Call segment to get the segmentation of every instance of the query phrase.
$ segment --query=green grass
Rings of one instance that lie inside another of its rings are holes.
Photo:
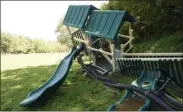
[[[80,66],[75,60],[73,64],[74,65],[72,65],[68,76],[64,82],[56,92],[55,94],[54,92],[54,97],[51,97],[46,104],[38,108],[32,108],[20,107],[19,103],[26,97],[29,92],[39,87],[48,80],[53,73],[56,69],[57,64],[42,66],[32,66],[21,68],[15,69],[3,70],[1,73],[1,110],[41,110],[39,111],[48,110],[58,111],[61,110],[79,110],[77,111],[86,110],[107,110],[108,107],[112,104],[119,100],[119,99],[124,93],[124,91],[120,91],[115,89],[110,89],[117,93],[117,95],[107,90],[103,84],[103,83],[87,76],[83,76],[83,72],[80,70]],[[131,82],[125,78],[121,77],[121,81],[127,83]],[[36,63],[37,59],[34,59],[33,62]],[[8,64],[17,64],[12,62]],[[119,78],[118,74],[115,75]],[[114,77],[112,74],[110,77]]]
[[[183,38],[182,31],[179,31],[173,34],[168,36],[158,37],[155,36],[147,40],[145,40],[137,44],[134,44],[133,51],[134,52],[153,52],[151,53],[156,52],[156,53],[159,52],[183,52]]]
[[[7,70],[11,69],[24,68],[30,66],[34,66],[47,65],[51,65],[57,63],[65,57],[67,53],[38,53],[36,54],[22,54],[14,55],[16,54],[10,55],[1,55],[1,70]]]

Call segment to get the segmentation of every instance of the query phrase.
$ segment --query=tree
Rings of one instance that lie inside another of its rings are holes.
[[[62,24],[64,19],[63,18],[62,16],[61,18],[58,25],[57,26],[56,30],[55,31],[57,34],[57,40],[63,45],[65,45],[69,48],[73,47],[72,46],[72,44],[71,37],[67,28],[67,27]],[[73,32],[77,30],[77,28],[71,27],[69,27],[70,31]]]
[[[134,33],[136,37],[143,38],[149,38],[151,34],[152,35],[156,34],[160,35],[170,33],[172,33],[178,30],[181,30],[183,25],[183,16],[181,12],[181,0],[150,0],[144,1],[131,0],[127,1],[109,1],[108,5],[102,6],[104,9],[113,10],[125,10],[129,12],[136,20],[135,24],[133,24]],[[120,31],[125,33],[127,29],[127,25],[124,25],[124,30]]]
[[[5,32],[1,32],[1,53],[11,53],[15,54],[22,53],[39,53],[56,52],[65,52],[67,50],[65,46],[66,45],[61,45],[60,43],[56,41],[52,41],[46,42],[40,39],[33,39],[33,40],[28,37],[24,36],[16,35],[9,33]]]
[[[10,38],[11,35],[7,33],[2,32],[1,35],[1,53],[8,53],[12,52],[9,50],[10,48],[11,39]]]

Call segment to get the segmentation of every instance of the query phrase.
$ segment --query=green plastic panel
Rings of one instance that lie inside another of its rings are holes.
[[[175,61],[170,60],[166,61],[168,60],[160,60],[159,62],[159,66],[160,70],[164,72],[163,75],[168,76],[166,77],[172,78],[170,79],[174,81],[174,82],[182,87],[183,87],[183,60],[177,61],[179,60],[173,60]]]
[[[90,14],[92,10],[94,10],[98,9],[91,5],[70,5],[68,9],[65,17],[63,22],[63,26],[64,25],[80,28],[83,28],[87,19],[89,14]]]
[[[122,22],[126,21],[133,22],[135,21],[133,17],[126,11],[110,10],[93,10],[88,21],[86,26],[85,33],[92,35],[109,39],[115,39],[120,27],[122,23]]]

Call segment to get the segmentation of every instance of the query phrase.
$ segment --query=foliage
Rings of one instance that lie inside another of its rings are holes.
[[[58,25],[57,26],[56,30],[55,31],[57,34],[57,38],[58,42],[59,42],[64,45],[65,45],[69,48],[73,47],[72,46],[72,41],[71,41],[69,32],[67,28],[67,27],[62,24],[63,22],[63,18],[61,17]],[[75,28],[71,27],[68,28],[72,31],[70,32],[72,32],[76,30]]]
[[[154,37],[149,39],[144,42],[144,41],[139,42],[134,44],[133,51],[133,52],[137,53],[137,52],[141,53],[139,52],[183,52],[183,36],[181,31],[179,31],[171,35],[167,36],[160,37],[158,36],[154,36]]]
[[[40,39],[31,39],[25,36],[15,35],[10,33],[2,32],[1,33],[1,53],[9,53],[13,54],[24,53],[39,53],[56,52],[64,52],[68,49],[67,48],[65,45],[61,45],[60,43],[52,41],[46,42]]]
[[[181,11],[181,0],[155,0],[139,1],[135,0],[121,1],[115,1],[111,0],[108,4],[104,4],[101,8],[103,9],[116,10],[125,10],[129,12],[136,20],[132,27],[134,30],[135,37],[144,38],[146,39],[152,36],[149,35],[159,34],[157,35],[169,34],[182,29],[183,23],[183,15]],[[127,29],[127,25],[124,25],[123,30],[120,32],[127,33],[128,27]]]

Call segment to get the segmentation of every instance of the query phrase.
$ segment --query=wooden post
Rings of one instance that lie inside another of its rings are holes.
[[[132,40],[133,35],[133,30],[131,28],[131,23],[129,23],[129,34]],[[133,47],[132,46],[132,41],[129,43],[129,48]]]
[[[112,45],[110,41],[110,45],[112,56],[112,62],[113,72],[117,71],[116,70],[116,64],[115,51],[115,45],[113,43]]]
[[[121,53],[124,53],[124,46],[125,45],[121,44]]]
[[[82,31],[82,35],[84,39],[85,42],[86,40],[86,43],[85,44],[89,46],[90,46],[90,43],[88,38],[84,32],[85,31],[81,30]]]
[[[72,34],[68,26],[66,26],[68,31],[70,35],[70,37],[74,46],[77,46],[72,36]]]

